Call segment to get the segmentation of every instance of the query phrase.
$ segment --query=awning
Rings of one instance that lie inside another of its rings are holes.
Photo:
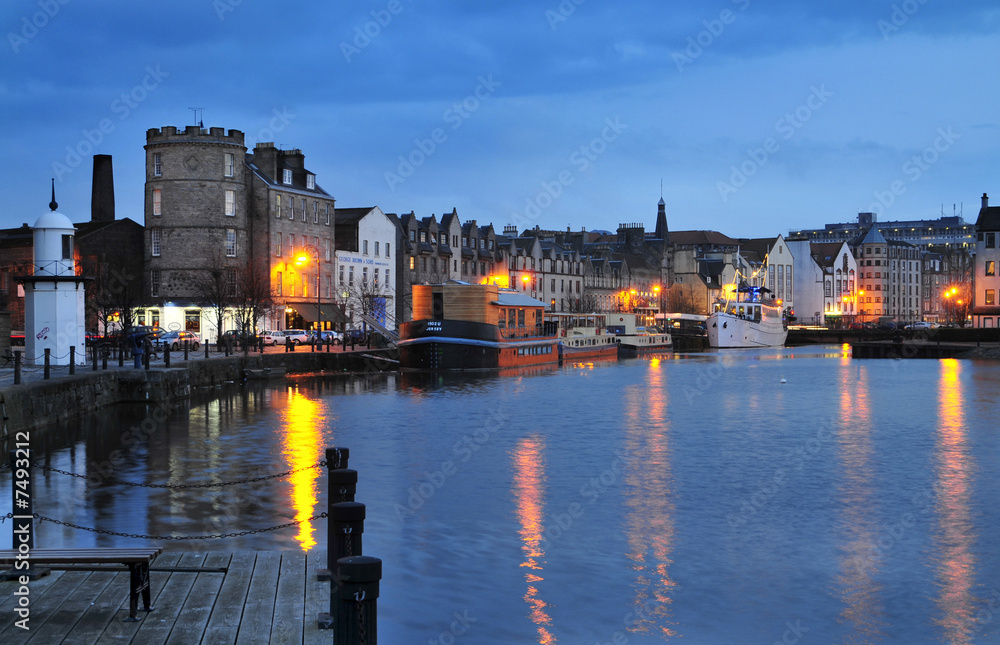
[[[341,324],[347,322],[341,309],[338,305],[330,303],[325,303],[321,305],[322,320],[324,323],[329,322],[336,324]],[[291,307],[306,320],[312,322],[317,322],[317,311],[318,307],[316,303],[286,303],[286,307]]]

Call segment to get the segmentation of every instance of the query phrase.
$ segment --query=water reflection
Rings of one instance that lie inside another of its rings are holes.
[[[291,487],[291,501],[295,511],[294,519],[300,522],[296,538],[304,552],[316,545],[313,523],[306,520],[313,516],[318,502],[318,479],[322,473],[321,469],[309,468],[320,460],[323,454],[323,435],[321,430],[326,424],[321,404],[292,389],[288,389],[285,403],[278,402],[282,413],[281,441],[284,447],[283,452],[287,460],[289,469],[298,471],[291,474],[289,480]]]
[[[941,616],[935,620],[943,628],[945,641],[955,643],[967,643],[971,641],[971,629],[973,621],[973,598],[971,590],[976,563],[971,552],[975,533],[969,510],[971,474],[968,443],[966,435],[961,380],[962,363],[953,359],[941,360],[938,403],[939,423],[936,447],[937,461],[935,491],[938,523],[935,539],[940,550],[937,565],[939,592],[936,602]]]
[[[874,479],[872,436],[873,427],[867,368],[859,367],[855,374],[849,356],[844,355],[840,362],[839,377],[840,409],[844,411],[836,435],[836,442],[841,476],[838,491],[843,507],[841,521],[842,543],[837,582],[843,606],[839,619],[853,626],[853,634],[863,642],[876,642],[885,638],[884,629],[887,625],[882,604],[882,586],[878,581],[883,565],[879,544],[878,503],[872,484]]]
[[[544,557],[544,492],[543,487],[545,479],[544,442],[540,437],[526,437],[519,441],[514,453],[514,497],[516,502],[518,519],[521,526],[520,533],[525,560],[519,566],[526,568],[525,577],[527,588],[524,598],[529,607],[529,617],[537,627],[538,643],[544,645],[557,642],[549,629],[551,618],[547,612],[547,603],[540,597],[537,585],[544,580],[542,576]]]
[[[624,466],[625,498],[628,551],[627,556],[635,573],[633,607],[636,616],[635,623],[629,627],[630,632],[659,633],[665,637],[677,636],[670,610],[676,584],[670,577],[675,531],[673,519],[675,494],[669,440],[669,423],[666,414],[669,398],[666,386],[666,365],[658,359],[652,359],[646,372],[646,385],[627,390],[624,422],[626,462]]]

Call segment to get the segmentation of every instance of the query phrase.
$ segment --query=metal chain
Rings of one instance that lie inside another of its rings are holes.
[[[163,540],[167,541],[188,540],[218,539],[257,534],[278,530],[311,521],[327,517],[327,513],[323,512],[308,519],[294,521],[271,527],[231,533],[195,536],[154,536],[92,528],[61,521],[34,513],[33,518],[80,530],[121,537],[151,540]],[[11,513],[6,517],[14,517]]]
[[[361,600],[357,598],[356,603],[356,608],[358,616],[358,624],[360,645],[366,645],[366,637],[364,625],[364,606]]]
[[[152,484],[140,483],[117,480],[102,480],[101,483],[105,484],[164,489],[179,489],[212,488],[242,484],[246,484],[284,477],[295,473],[326,466],[326,461],[321,461],[317,464],[280,473],[256,477],[244,480],[213,483],[181,484]],[[38,464],[32,466],[48,471],[88,480],[92,477]]]

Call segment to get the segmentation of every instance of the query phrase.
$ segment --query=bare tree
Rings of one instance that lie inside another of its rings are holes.
[[[383,318],[386,322],[385,326],[391,328],[395,325],[393,310],[388,303],[391,298],[388,288],[382,283],[375,284],[373,280],[362,280],[341,288],[347,294],[346,303],[349,308],[376,319]]]
[[[235,268],[227,265],[220,251],[209,257],[207,267],[198,271],[194,281],[194,291],[199,300],[204,303],[205,309],[211,310],[214,318],[217,336],[221,337],[227,310],[233,307],[236,301],[236,294],[234,274]]]
[[[234,308],[238,327],[246,334],[257,334],[257,323],[276,305],[269,272],[262,263],[251,262],[238,272],[236,283],[236,295],[234,301]]]

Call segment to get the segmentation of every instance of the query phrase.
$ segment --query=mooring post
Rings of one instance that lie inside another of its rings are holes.
[[[352,556],[338,560],[337,577],[340,582],[334,616],[334,642],[338,645],[377,645],[377,602],[382,574],[382,561],[378,558],[363,556]]]
[[[205,358],[208,359],[210,354],[210,343],[206,342],[204,346],[205,352]]]
[[[339,580],[336,574],[337,561],[345,557],[362,555],[362,538],[364,529],[365,505],[357,502],[341,502],[331,505],[327,518],[329,530],[328,539],[328,563],[333,563],[327,574],[331,584],[329,613],[318,615],[318,628],[323,629],[335,629],[336,613],[338,609],[338,596]],[[343,642],[335,639],[335,644]]]
[[[43,379],[48,380],[50,377],[50,364],[51,348],[44,348],[44,358]]]
[[[75,372],[75,352],[76,346],[70,346],[69,357],[69,374],[74,376]]]
[[[189,341],[185,340],[184,343],[184,361],[188,361],[189,359],[189,345],[190,347]]]
[[[21,383],[21,356],[22,354],[20,350],[16,350],[14,353],[14,384],[17,385]]]
[[[333,544],[335,527],[333,522],[329,520],[336,512],[333,506],[346,502],[354,502],[358,478],[357,470],[342,468],[340,469],[329,469],[328,475],[328,561],[326,569],[318,569],[316,579],[322,581],[329,580],[337,559],[330,545]]]
[[[98,367],[98,348],[96,345],[92,347],[91,355],[92,365],[92,371],[97,371]]]

